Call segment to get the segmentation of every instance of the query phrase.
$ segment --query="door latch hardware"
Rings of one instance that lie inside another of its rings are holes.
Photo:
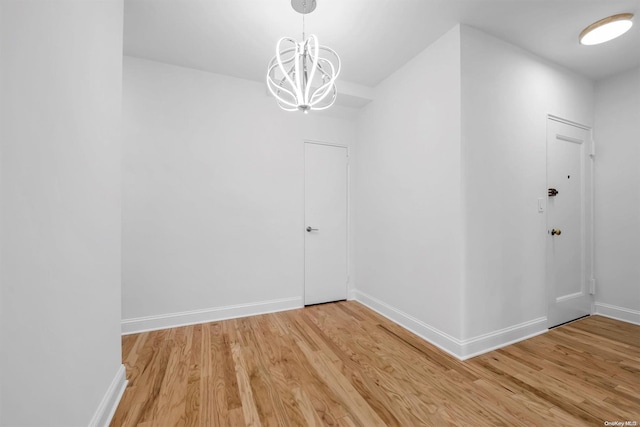
[[[316,231],[320,230],[319,229],[310,227],[309,225],[306,229],[307,232]]]
[[[561,230],[557,229],[552,229],[551,231],[551,235],[561,235]]]
[[[548,195],[549,197],[553,197],[557,195],[560,192],[554,188],[549,188],[548,191]]]

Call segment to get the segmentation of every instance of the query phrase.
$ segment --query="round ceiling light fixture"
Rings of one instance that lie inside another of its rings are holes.
[[[634,15],[631,13],[621,13],[602,19],[586,27],[579,35],[579,42],[583,45],[594,45],[606,42],[616,38],[627,32],[633,25],[632,19]]]

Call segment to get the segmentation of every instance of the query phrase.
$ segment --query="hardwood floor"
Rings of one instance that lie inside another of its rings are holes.
[[[339,302],[290,311],[132,335],[123,337],[123,362],[126,366],[129,384],[110,426],[302,426],[323,425],[346,426],[603,426],[606,421],[640,421],[640,327],[598,316],[593,316],[561,327],[526,341],[461,362],[356,302]]]

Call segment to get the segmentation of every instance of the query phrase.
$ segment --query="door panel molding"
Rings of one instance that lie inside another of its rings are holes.
[[[551,114],[547,114],[547,118],[554,121],[570,125],[579,128],[586,130],[591,131],[591,127],[580,123],[563,118],[562,117]]]
[[[347,149],[347,155],[349,155],[349,151],[350,149],[348,145],[344,144],[329,142],[319,140],[305,139],[302,143],[308,144],[312,144],[328,146],[338,147]]]
[[[582,144],[585,142],[584,141],[580,139],[574,138],[560,134],[556,134],[556,138],[562,140],[569,142],[580,144]]]
[[[558,303],[581,297],[585,295],[584,289],[579,292],[573,293],[574,294],[569,294],[559,297],[556,298],[556,302]]]

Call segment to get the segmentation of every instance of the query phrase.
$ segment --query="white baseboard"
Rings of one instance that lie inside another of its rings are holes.
[[[464,360],[517,342],[548,331],[546,326],[547,318],[543,317],[469,339],[460,340],[423,322],[404,312],[360,291],[356,290],[354,294],[354,299],[415,334],[460,360]]]
[[[461,360],[459,341],[455,338],[381,301],[360,291],[356,290],[354,292],[355,300],[377,312],[395,323],[419,336],[444,351]]]
[[[498,330],[472,338],[460,341],[463,357],[460,359],[464,360],[522,341],[547,332],[547,317],[545,316]]]
[[[301,308],[303,307],[303,302],[301,297],[288,298],[227,306],[205,309],[159,315],[125,319],[122,320],[122,334],[126,335],[156,330],[216,321],[262,314]]]
[[[120,365],[113,380],[112,381],[89,424],[89,427],[108,427],[114,415],[128,382],[126,378],[126,370],[124,365]]]
[[[607,304],[603,303],[595,302],[595,314],[638,325],[640,325],[640,311],[635,310]]]

